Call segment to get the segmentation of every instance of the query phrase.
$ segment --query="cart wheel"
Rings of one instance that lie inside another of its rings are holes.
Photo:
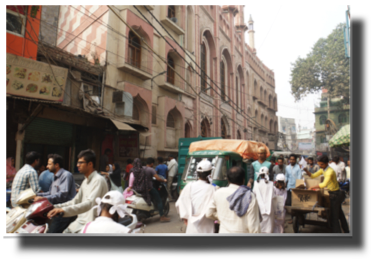
[[[299,228],[300,226],[298,221],[299,221],[297,217],[298,216],[294,216],[293,219],[293,227],[294,233],[299,233]]]

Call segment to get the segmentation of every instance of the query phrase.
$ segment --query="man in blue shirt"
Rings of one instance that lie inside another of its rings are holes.
[[[155,169],[158,175],[163,176],[166,180],[167,178],[168,168],[166,164],[164,164],[164,161],[162,157],[158,157],[157,159],[159,164]]]
[[[47,169],[41,173],[39,177],[39,186],[42,192],[48,192],[51,184],[52,184],[54,178],[54,174]],[[48,157],[50,156],[49,154]]]
[[[270,162],[266,161],[266,157],[267,153],[265,148],[264,147],[260,147],[258,151],[258,160],[252,163],[252,165],[250,173],[250,177],[254,177],[250,179],[249,180],[247,186],[253,189],[254,180],[255,182],[257,179],[257,173],[259,173],[261,167],[267,167],[269,171],[270,170],[271,164]]]
[[[294,189],[296,185],[296,179],[302,179],[302,173],[300,167],[296,163],[296,155],[292,154],[291,154],[289,158],[291,164],[286,167],[285,179],[287,186],[287,195],[286,206],[290,206],[291,204],[291,189]]]
[[[36,201],[46,197],[52,204],[64,203],[73,199],[76,195],[76,188],[74,178],[70,172],[62,168],[64,163],[63,159],[60,155],[56,154],[48,155],[48,160],[47,169],[54,175],[54,179],[50,187],[48,192],[42,193],[38,193],[34,200]],[[54,217],[49,227],[48,233],[62,233],[68,226],[72,222],[76,219],[76,216],[72,217]]]

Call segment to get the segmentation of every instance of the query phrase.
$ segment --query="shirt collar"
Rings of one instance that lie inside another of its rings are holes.
[[[55,175],[54,174],[55,178],[59,178],[62,174],[64,170],[65,169],[61,168],[60,169]]]
[[[230,183],[228,187],[231,188],[232,188],[236,189],[240,187],[240,186],[236,184]]]
[[[88,182],[86,183],[90,183],[90,182],[92,179],[97,173],[97,171],[95,170],[88,176],[90,177],[84,179]]]
[[[329,167],[329,164],[323,171],[325,172]]]

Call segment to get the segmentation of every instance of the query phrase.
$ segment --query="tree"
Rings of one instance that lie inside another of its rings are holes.
[[[304,58],[299,58],[292,64],[291,75],[292,78],[290,82],[292,88],[291,92],[295,99],[295,101],[300,101],[301,99],[309,94],[316,93],[323,89],[327,89],[328,91],[329,98],[338,97],[342,96],[341,105],[348,105],[350,97],[349,87],[350,83],[350,65],[349,60],[345,55],[344,38],[343,29],[346,24],[340,23],[326,39],[320,38],[313,47],[311,52]]]

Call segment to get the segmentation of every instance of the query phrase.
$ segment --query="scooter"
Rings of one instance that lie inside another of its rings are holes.
[[[6,217],[6,231],[7,233],[11,233],[15,232],[18,228],[26,222],[25,214],[30,205],[33,203],[33,198],[34,200],[35,195],[34,191],[30,188],[29,189],[22,191],[16,200],[16,202],[19,206],[16,207],[7,212]]]
[[[139,222],[145,219],[155,216],[159,214],[159,210],[154,206],[153,201],[150,206],[146,203],[141,194],[133,190],[134,194],[131,196],[126,198],[126,202],[129,208],[133,209],[133,214],[136,214]],[[169,203],[168,194],[165,185],[161,182],[160,182],[153,178],[153,186],[159,193],[160,197],[162,201],[164,212],[164,216],[167,216],[170,208]]]
[[[177,200],[179,196],[178,185],[178,176],[176,175],[173,180],[171,187],[171,195],[174,200]]]

